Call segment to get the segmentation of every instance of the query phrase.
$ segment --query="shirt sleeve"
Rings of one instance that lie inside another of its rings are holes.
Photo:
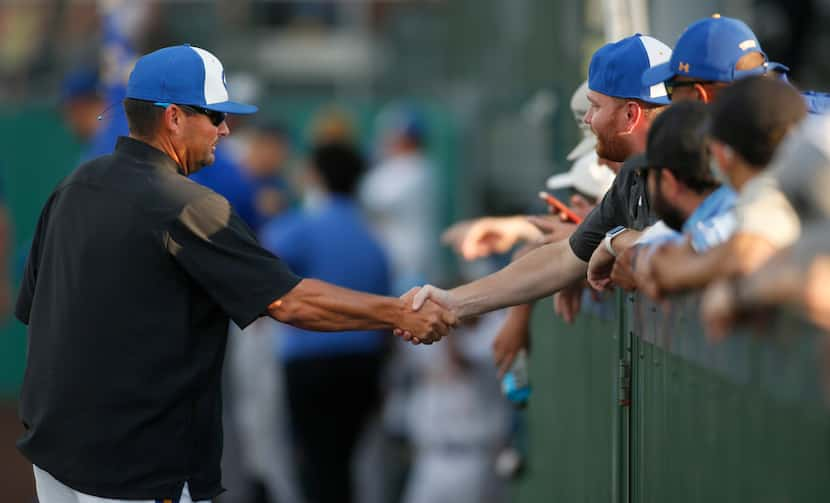
[[[231,208],[227,200],[218,194],[211,193],[189,203],[169,225],[165,242],[168,251],[182,268],[193,278],[230,317],[236,324],[243,328],[263,314],[270,303],[286,294],[301,280],[278,258],[260,246],[253,233]]]
[[[625,181],[628,177],[621,175],[615,178],[614,182],[601,201],[587,216],[570,237],[569,242],[573,253],[584,262],[588,262],[597,246],[601,243],[606,233],[619,225],[626,226],[621,214],[625,207],[621,202],[621,195],[627,189]]]
[[[799,218],[792,206],[784,195],[778,188],[776,180],[771,177],[759,175],[758,179],[750,181],[743,189],[736,206],[736,232],[753,234],[761,237],[777,248],[782,248],[791,244],[799,238],[801,227]]]
[[[38,221],[32,243],[27,257],[19,292],[15,307],[15,317],[25,325],[29,325],[30,314],[35,292],[43,240],[45,239],[45,234],[51,210],[55,195],[53,194],[44,206]]]

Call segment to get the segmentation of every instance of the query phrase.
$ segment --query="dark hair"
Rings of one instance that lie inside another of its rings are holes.
[[[796,89],[785,82],[760,76],[740,80],[722,91],[712,108],[712,119],[711,136],[728,145],[745,159],[751,165],[765,167],[770,161],[779,144],[792,127],[805,117],[807,111],[804,99]]]
[[[688,187],[698,193],[719,186],[710,169],[710,158],[707,143],[707,131],[709,124],[709,114],[707,106],[698,101],[684,101],[672,105],[656,118],[649,131],[647,149],[647,164],[650,169],[667,169],[679,180]]]
[[[322,179],[326,187],[330,192],[348,195],[352,195],[356,189],[358,181],[366,169],[366,162],[360,152],[353,146],[343,143],[324,143],[315,147],[312,153],[312,163]]]
[[[129,98],[125,98],[123,104],[130,133],[138,137],[147,138],[151,137],[155,135],[164,112],[163,108],[159,106],[155,106],[152,102]]]

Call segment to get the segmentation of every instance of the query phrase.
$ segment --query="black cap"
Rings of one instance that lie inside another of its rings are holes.
[[[712,106],[712,119],[711,136],[728,145],[749,163],[758,166],[766,166],[770,161],[779,143],[792,127],[803,119],[807,112],[805,101],[799,92],[789,84],[776,79],[761,77],[751,77],[739,81],[721,91],[716,102]]]
[[[709,122],[709,114],[706,104],[694,101],[684,101],[671,106],[656,118],[649,131],[646,155],[648,167],[652,169],[666,169],[672,172],[680,181],[693,190],[700,191],[719,185],[710,171],[707,141]]]

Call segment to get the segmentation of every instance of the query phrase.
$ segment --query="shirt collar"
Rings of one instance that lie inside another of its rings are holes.
[[[165,169],[171,170],[184,175],[182,168],[168,155],[164,152],[143,141],[130,137],[120,136],[117,141],[114,152],[128,156],[148,164]]]
[[[714,191],[702,201],[700,205],[695,210],[687,219],[683,226],[684,233],[694,229],[698,223],[727,212],[734,207],[736,196],[735,192],[729,187],[724,185]]]

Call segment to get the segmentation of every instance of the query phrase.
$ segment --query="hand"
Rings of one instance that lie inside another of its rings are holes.
[[[653,250],[647,247],[640,251],[637,260],[637,269],[634,273],[639,290],[655,301],[662,300],[664,293],[660,285],[659,280],[654,269],[654,257],[661,253],[660,248]]]
[[[537,241],[542,238],[542,233],[533,225],[528,222],[521,216],[514,217],[486,217],[468,224],[464,223],[449,228],[442,236],[443,241],[452,245],[455,250],[467,260],[472,260],[488,256],[495,253],[504,253],[508,251],[520,240]]]
[[[575,230],[577,226],[572,222],[563,219],[557,215],[547,215],[545,216],[529,216],[525,219],[535,226],[543,235],[539,242],[540,244],[544,244],[565,239],[571,235]]]
[[[603,291],[612,286],[611,275],[616,258],[609,253],[602,242],[595,250],[589,261],[587,276],[589,284],[595,289],[599,291]]]
[[[412,308],[413,300],[419,289],[413,288],[401,297],[404,312],[401,323],[394,331],[395,335],[402,337],[406,341],[416,345],[421,343],[428,344],[438,341],[449,333],[450,328],[454,327],[458,322],[457,317],[450,311],[434,302],[427,300],[417,310]]]
[[[627,291],[633,291],[637,289],[637,278],[634,272],[632,265],[639,249],[639,246],[631,246],[622,252],[614,263],[611,273],[610,278],[613,283]]]
[[[560,316],[567,324],[572,324],[575,320],[580,311],[584,281],[580,281],[564,288],[555,294],[553,298],[554,311],[556,315]]]
[[[503,325],[492,344],[493,357],[498,369],[500,379],[510,368],[515,358],[520,350],[529,346],[529,321],[532,305],[519,305],[509,309],[508,314]]]
[[[707,337],[712,341],[716,342],[721,340],[728,334],[736,320],[737,316],[737,307],[734,301],[734,290],[731,286],[728,280],[719,280],[708,287],[704,292],[701,303],[701,313]]]

